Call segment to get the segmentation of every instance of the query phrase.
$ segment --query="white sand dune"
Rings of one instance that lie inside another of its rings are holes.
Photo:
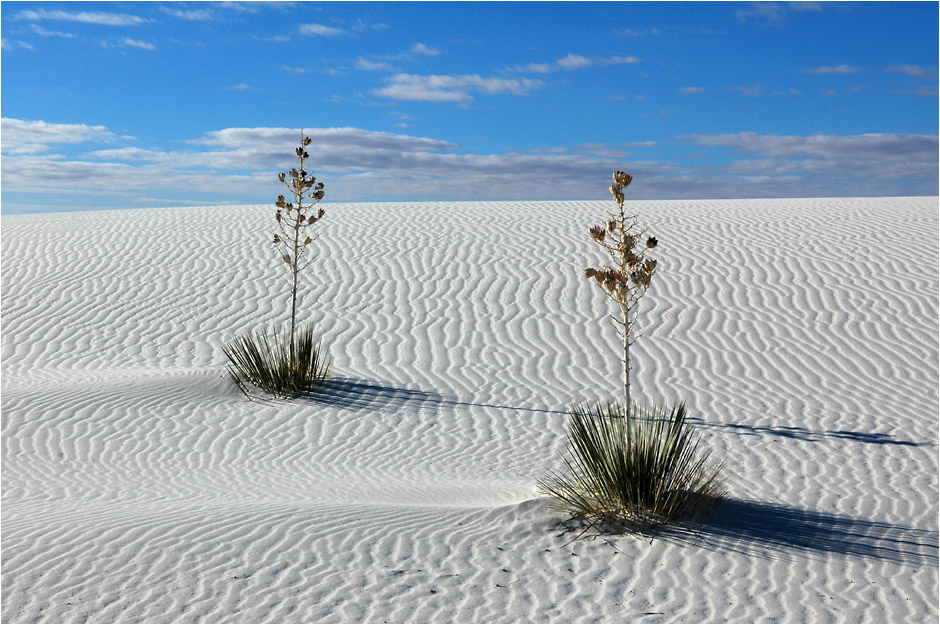
[[[654,537],[608,536],[579,540],[536,489],[536,480],[561,465],[567,409],[573,402],[616,397],[620,383],[608,301],[581,272],[602,260],[586,229],[603,218],[611,202],[328,204],[318,259],[302,292],[303,319],[315,321],[331,349],[336,375],[314,399],[248,402],[225,375],[222,344],[241,331],[284,323],[289,317],[285,268],[274,261],[272,207],[243,206],[11,216],[2,217],[2,622],[817,622],[937,622],[938,611],[938,198],[631,202],[659,240],[659,268],[641,315],[643,338],[635,345],[635,388],[649,401],[685,399],[708,449],[727,464],[728,501],[700,525],[663,531]]]

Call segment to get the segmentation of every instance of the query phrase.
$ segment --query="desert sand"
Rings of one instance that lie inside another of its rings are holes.
[[[222,345],[238,333],[289,321],[288,271],[275,257],[273,206],[202,207],[2,216],[2,622],[938,622],[938,199],[930,197],[627,202],[659,241],[657,275],[643,303],[634,355],[634,393],[651,402],[685,400],[704,447],[725,464],[727,501],[705,520],[643,536],[579,534],[537,489],[536,480],[561,467],[568,407],[577,402],[616,398],[621,383],[609,301],[582,270],[603,260],[587,229],[603,220],[613,202],[326,203],[317,261],[303,276],[301,319],[315,322],[333,358],[334,377],[315,395],[295,401],[248,401],[226,375]]]

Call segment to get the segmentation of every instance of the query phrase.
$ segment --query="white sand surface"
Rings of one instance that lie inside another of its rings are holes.
[[[614,398],[619,388],[616,336],[606,320],[610,302],[582,272],[602,259],[586,230],[603,219],[612,202],[327,204],[318,262],[308,271],[301,301],[302,319],[316,322],[333,355],[335,375],[315,398],[249,403],[226,376],[221,346],[238,333],[288,321],[287,271],[274,254],[272,206],[208,207],[2,217],[2,622],[938,622],[938,198],[635,202],[630,204],[659,239],[659,267],[639,320],[644,335],[635,346],[635,391],[650,401],[685,399],[707,449],[726,462],[728,501],[695,528],[664,530],[651,537],[609,536],[578,539],[536,489],[536,480],[562,465],[567,407],[578,401]]]

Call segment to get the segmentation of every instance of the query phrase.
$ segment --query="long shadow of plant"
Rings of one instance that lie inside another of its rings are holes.
[[[789,559],[797,552],[813,554],[831,553],[903,564],[921,564],[938,565],[938,532],[864,519],[801,509],[778,504],[754,501],[726,499],[712,515],[696,523],[680,523],[662,528],[655,536],[661,539],[684,542],[719,550]]]
[[[931,446],[932,442],[920,442],[898,439],[887,433],[873,432],[859,432],[847,430],[813,430],[800,426],[757,426],[729,423],[715,423],[707,422],[701,419],[694,419],[696,427],[725,428],[747,436],[766,435],[810,441],[819,441],[828,438],[834,438],[857,442],[875,444],[885,444],[903,446]]]
[[[371,411],[382,410],[396,412],[402,409],[417,413],[435,412],[442,407],[478,407],[537,413],[546,413],[564,415],[565,412],[544,409],[464,401],[435,392],[404,388],[370,380],[348,377],[335,376],[326,380],[311,398],[315,403],[355,411]]]

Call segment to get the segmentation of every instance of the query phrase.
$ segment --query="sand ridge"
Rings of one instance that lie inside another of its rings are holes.
[[[730,501],[701,527],[677,527],[654,538],[606,537],[578,541],[536,489],[535,480],[561,465],[567,407],[575,402],[615,397],[618,369],[607,300],[581,272],[601,259],[586,230],[603,219],[610,202],[327,203],[316,263],[305,276],[300,306],[329,344],[336,374],[315,400],[247,402],[225,375],[221,346],[238,332],[286,322],[289,293],[269,240],[274,210],[266,206],[204,207],[2,217],[2,621],[7,622],[656,622],[719,621],[935,622],[938,616],[938,214],[936,198],[827,199],[629,202],[657,237],[660,267],[641,314],[642,337],[635,347],[635,387],[649,400],[685,398],[706,446],[727,462]]]

